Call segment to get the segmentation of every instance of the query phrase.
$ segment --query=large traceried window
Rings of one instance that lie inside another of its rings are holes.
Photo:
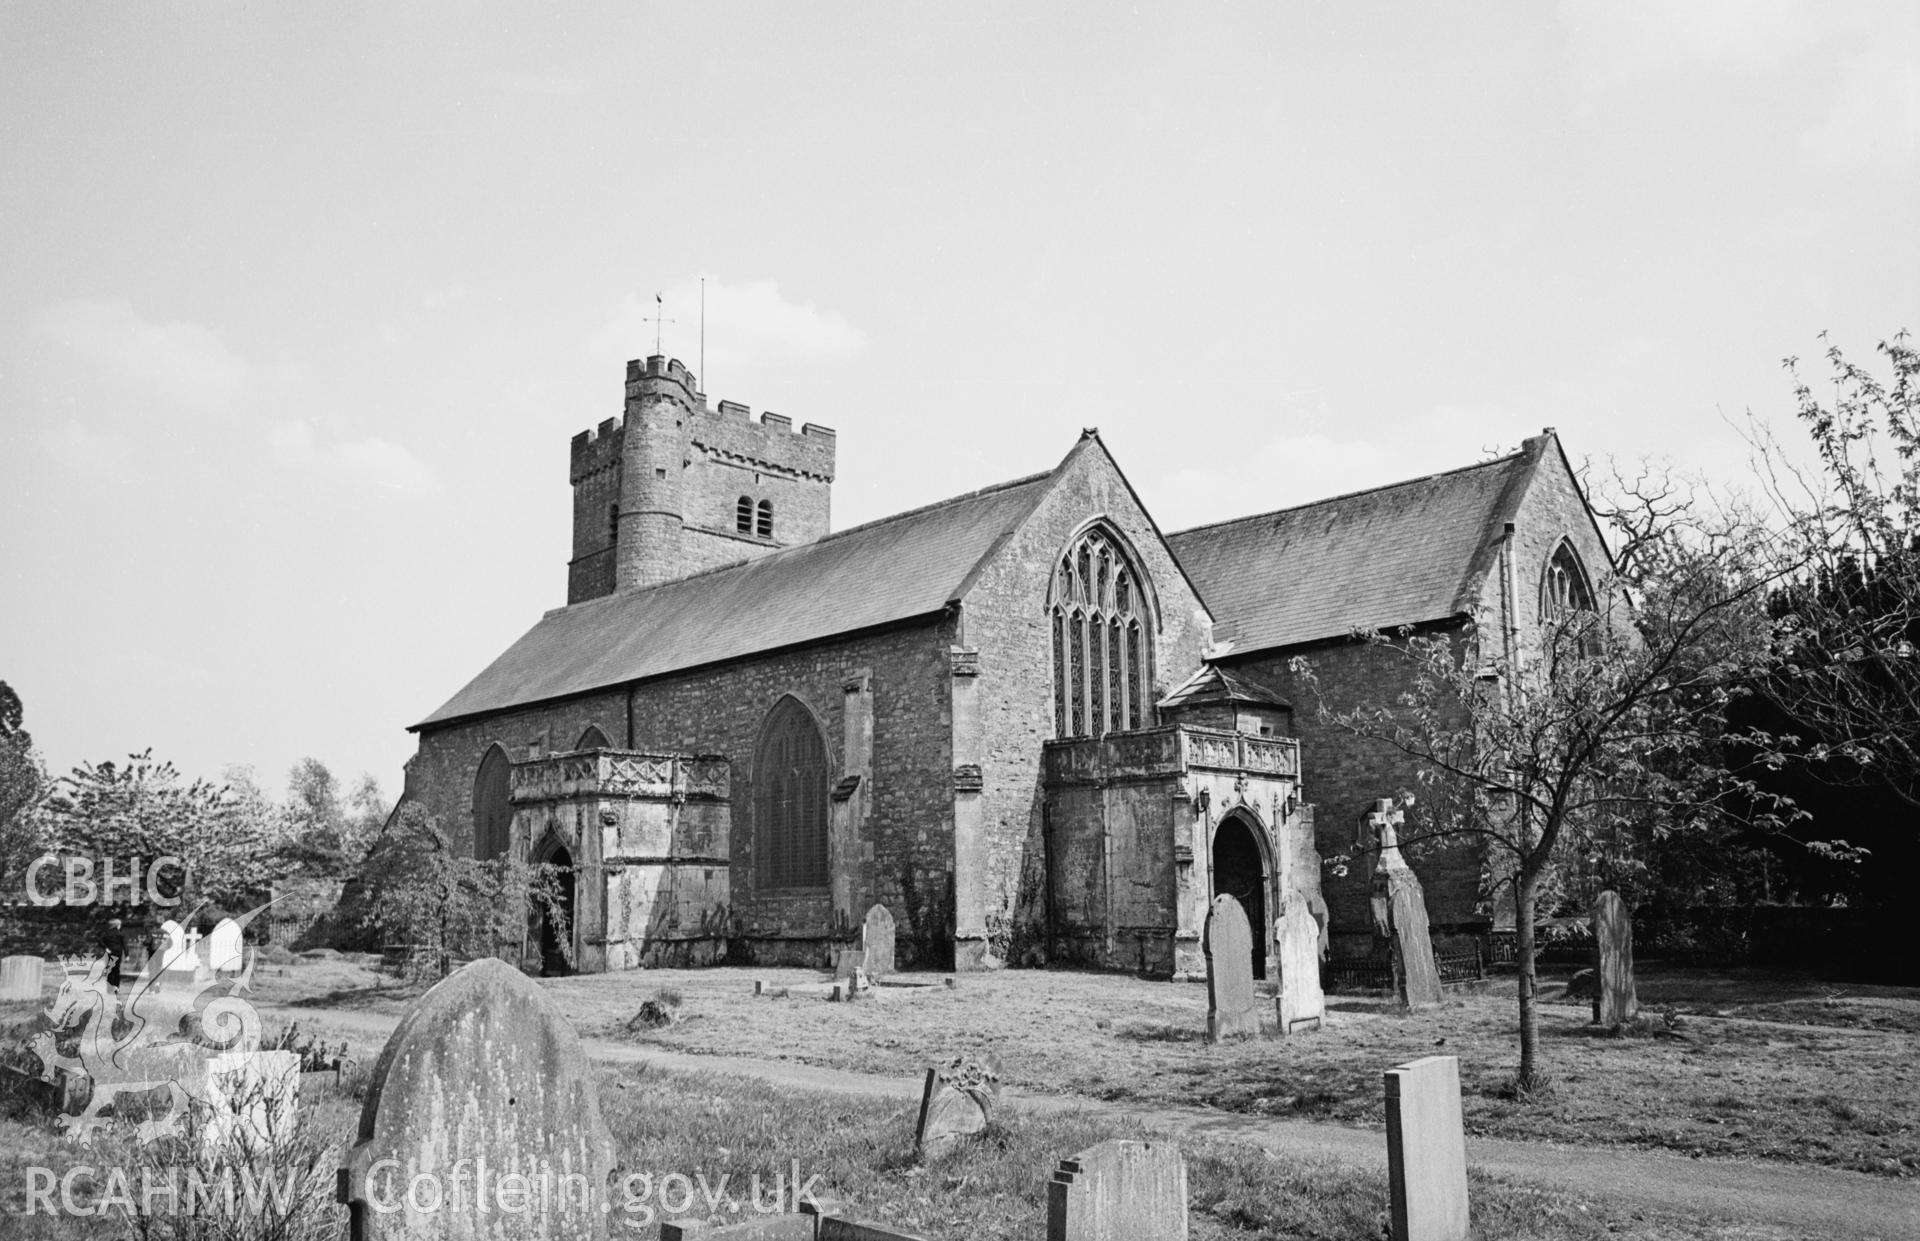
[[[1052,582],[1050,612],[1053,652],[1055,733],[1059,737],[1096,736],[1150,726],[1153,722],[1148,697],[1152,691],[1149,614],[1138,573],[1110,533],[1096,526],[1074,542],[1056,564]]]
[[[1548,561],[1542,582],[1542,620],[1554,620],[1573,612],[1590,612],[1594,610],[1594,600],[1583,566],[1570,544],[1562,541]]]
[[[775,705],[762,728],[754,763],[755,886],[763,889],[825,886],[828,878],[827,838],[829,777],[825,742],[811,713],[796,699],[787,695]]]
[[[473,815],[475,827],[475,857],[480,860],[491,860],[507,853],[511,842],[511,808],[509,794],[510,761],[502,747],[495,743],[484,755],[475,779],[473,803]]]

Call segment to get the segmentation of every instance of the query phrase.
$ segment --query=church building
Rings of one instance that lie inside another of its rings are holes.
[[[1607,563],[1605,547],[1551,431],[1509,456],[1427,479],[1172,535],[1163,534],[1094,430],[1081,433],[1053,469],[846,530],[829,530],[836,433],[705,396],[682,363],[657,356],[627,364],[625,416],[573,437],[573,525],[567,599],[419,724],[404,791],[478,858],[511,855],[563,865],[572,876],[571,967],[589,971],[727,961],[827,965],[877,902],[895,915],[902,963],[945,968],[1053,962],[1161,974],[1198,970],[1207,903],[1221,891],[1238,895],[1255,930],[1255,970],[1275,968],[1283,919],[1303,918],[1336,953],[1371,952],[1363,886],[1329,875],[1323,904],[1320,853],[1345,851],[1369,802],[1412,786],[1405,764],[1320,726],[1287,668],[1295,653],[1313,658],[1331,700],[1387,691],[1393,671],[1350,633],[1355,626],[1458,626],[1478,614],[1483,634],[1513,630],[1542,606],[1537,590],[1583,589]],[[1469,935],[1487,923],[1477,855],[1415,854],[1439,931]],[[561,956],[551,942],[529,946],[555,969]]]

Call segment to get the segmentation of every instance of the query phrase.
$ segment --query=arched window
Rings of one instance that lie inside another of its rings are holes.
[[[771,538],[773,534],[773,508],[770,500],[764,499],[758,502],[756,533],[760,538]]]
[[[510,761],[501,746],[495,744],[489,747],[480,764],[474,785],[473,808],[475,858],[485,861],[507,854],[511,843],[511,808],[509,796]]]
[[[1549,559],[1543,575],[1541,595],[1541,614],[1543,621],[1556,619],[1570,612],[1594,610],[1594,600],[1585,571],[1571,544],[1563,540]]]
[[[764,722],[756,751],[753,778],[756,886],[762,889],[820,887],[827,883],[828,760],[824,741],[811,712],[789,694],[777,703]]]
[[[1052,581],[1050,612],[1053,651],[1055,736],[1096,736],[1150,726],[1153,721],[1148,699],[1152,685],[1148,613],[1139,575],[1112,534],[1096,527],[1074,542],[1057,563]]]
[[[584,750],[612,748],[612,744],[604,732],[595,725],[590,725],[581,735],[574,746],[574,750]]]
[[[752,533],[754,506],[751,497],[743,495],[738,498],[736,509],[736,531],[740,533]]]

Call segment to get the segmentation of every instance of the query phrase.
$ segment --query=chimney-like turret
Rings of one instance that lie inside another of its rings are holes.
[[[683,576],[683,474],[689,462],[691,420],[704,407],[693,377],[679,361],[657,356],[627,363],[626,406],[614,584],[616,591],[654,585]]]

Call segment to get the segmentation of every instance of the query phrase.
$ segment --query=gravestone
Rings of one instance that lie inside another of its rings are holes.
[[[159,927],[161,938],[159,972],[191,972],[195,965],[185,930],[177,921],[169,919],[162,922]]]
[[[208,939],[208,964],[214,972],[240,970],[244,962],[244,942],[242,928],[232,918],[223,918],[215,927]]]
[[[225,1052],[207,1060],[205,1097],[209,1107],[209,1119],[202,1133],[203,1148],[214,1153],[231,1147],[250,1152],[269,1150],[289,1142],[295,1134],[300,1077],[300,1055],[290,1050]]]
[[[1458,1060],[1450,1056],[1429,1056],[1388,1070],[1384,1073],[1389,1157],[1392,1241],[1467,1241],[1469,1214]]]
[[[1287,823],[1280,835],[1282,854],[1279,912],[1275,922],[1276,956],[1280,972],[1276,1010],[1278,1030],[1283,1035],[1319,1029],[1325,1014],[1320,970],[1327,946],[1328,909],[1320,889],[1321,861],[1315,846],[1314,824],[1310,808],[1301,808],[1297,821]]]
[[[1238,900],[1230,894],[1220,894],[1211,903],[1205,930],[1204,948],[1207,970],[1209,1005],[1207,1035],[1214,1043],[1231,1036],[1260,1034],[1260,1016],[1254,990],[1251,961],[1252,937],[1247,918]]]
[[[41,957],[17,955],[0,959],[0,1000],[38,1000],[42,992],[44,980],[44,963]]]
[[[1400,851],[1397,835],[1405,814],[1389,799],[1380,799],[1366,821],[1374,833],[1379,854],[1373,880],[1373,904],[1377,929],[1390,938],[1396,969],[1399,1000],[1409,1007],[1438,1003],[1444,997],[1432,948],[1431,935],[1422,884]]]
[[[1607,889],[1596,898],[1591,915],[1597,958],[1596,974],[1598,986],[1594,1009],[1594,1021],[1609,1026],[1632,1021],[1637,1014],[1637,999],[1633,969],[1631,916],[1619,894]]]
[[[854,983],[864,969],[864,952],[857,948],[841,948],[836,952],[835,973],[835,980]]]
[[[862,944],[867,977],[877,984],[895,972],[896,926],[894,917],[883,904],[875,904],[867,913],[863,927]]]
[[[1177,1146],[1164,1141],[1109,1140],[1061,1161],[1048,1184],[1047,1241],[1184,1241],[1188,1237],[1186,1168]]]
[[[526,1237],[604,1240],[608,1234],[608,1177],[617,1155],[578,1036],[541,988],[501,960],[486,958],[472,962],[437,984],[408,1010],[375,1063],[354,1146],[341,1173],[340,1198],[350,1204],[353,1241],[390,1238],[513,1241]]]
[[[915,1142],[916,1149],[924,1154],[937,1154],[986,1130],[999,1099],[1002,1073],[999,1057],[991,1051],[977,1056],[960,1055],[943,1066],[927,1070]]]

